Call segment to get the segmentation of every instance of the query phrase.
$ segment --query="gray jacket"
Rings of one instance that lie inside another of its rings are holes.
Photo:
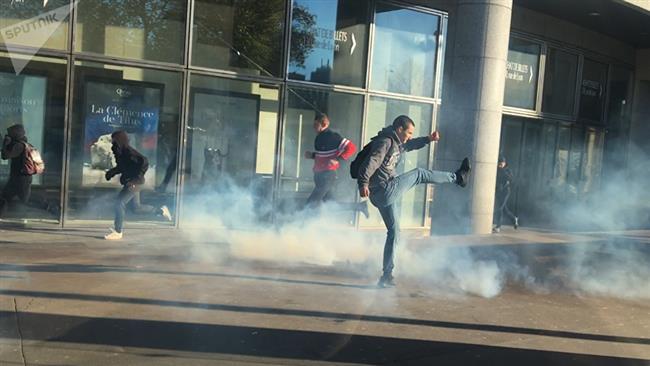
[[[411,139],[403,145],[399,140],[393,127],[389,126],[381,130],[376,136],[371,139],[371,150],[367,157],[360,166],[359,171],[358,183],[359,187],[368,186],[372,189],[380,187],[385,189],[389,181],[396,176],[396,169],[403,159],[402,153],[423,148],[431,142],[428,136]]]

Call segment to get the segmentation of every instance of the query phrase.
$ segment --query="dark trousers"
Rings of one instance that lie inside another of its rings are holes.
[[[508,189],[503,192],[497,193],[496,198],[496,204],[497,206],[495,212],[495,226],[500,229],[502,222],[504,212],[509,216],[513,223],[514,223],[516,217],[510,210],[507,206],[510,194],[510,190]]]
[[[334,196],[332,192],[336,184],[337,176],[336,171],[325,171],[323,172],[315,172],[314,177],[315,187],[307,200],[306,207],[311,208],[316,208],[324,202],[334,202]],[[362,205],[358,203],[343,203],[337,202],[336,206],[332,207],[332,211],[356,211],[361,209]]]
[[[5,217],[9,202],[17,196],[22,204],[28,204],[31,194],[32,176],[21,175],[19,176],[11,176],[5,186],[0,197],[0,217]]]
[[[371,203],[378,208],[387,229],[387,234],[383,256],[383,271],[386,275],[391,274],[394,268],[394,249],[397,244],[400,230],[398,214],[396,210],[397,201],[401,198],[404,193],[420,184],[442,184],[455,182],[456,177],[454,173],[442,171],[437,171],[419,168],[417,168],[396,177],[388,181],[385,188],[377,187],[371,189],[370,198]]]
[[[332,191],[336,183],[337,177],[336,171],[324,171],[322,172],[314,172],[314,178],[315,186],[307,201],[307,207],[316,207],[320,205],[323,201],[329,201],[333,199]]]
[[[128,205],[131,204],[131,208],[134,213],[141,214],[156,214],[157,210],[153,206],[141,204],[140,195],[141,185],[127,184],[122,189],[118,195],[115,210],[115,219],[114,221],[115,231],[122,233],[123,228],[123,224],[126,211]]]

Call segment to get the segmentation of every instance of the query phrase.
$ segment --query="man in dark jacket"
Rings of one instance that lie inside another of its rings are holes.
[[[434,131],[431,135],[412,139],[415,125],[411,118],[402,114],[394,120],[391,126],[384,128],[372,140],[371,150],[368,156],[362,163],[359,169],[358,186],[361,197],[369,197],[372,204],[378,208],[387,229],[387,236],[384,249],[383,266],[383,273],[379,281],[379,286],[384,287],[395,286],[392,274],[394,266],[394,249],[398,239],[399,229],[399,223],[395,208],[397,202],[405,192],[419,184],[436,183],[455,183],[462,187],[466,186],[471,168],[469,161],[466,157],[460,167],[455,173],[417,168],[400,175],[396,175],[396,169],[403,159],[404,153],[413,150],[421,149],[433,141],[437,141],[441,138],[438,132]]]
[[[140,190],[145,181],[144,175],[148,169],[148,159],[130,146],[127,133],[123,131],[116,131],[111,135],[112,139],[112,149],[117,165],[113,168],[107,171],[105,175],[106,180],[109,180],[116,175],[121,174],[120,183],[124,186],[118,195],[115,210],[114,230],[104,237],[108,240],[118,240],[122,239],[123,233],[123,223],[127,205],[133,200],[134,204],[134,211],[137,213],[153,213],[161,215],[171,222],[172,218],[168,208],[164,205],[157,209],[152,206],[144,205],[140,204]]]
[[[340,162],[349,159],[356,151],[356,147],[352,141],[331,130],[329,117],[323,113],[318,113],[313,123],[313,127],[317,134],[314,144],[315,151],[305,151],[304,155],[306,159],[314,159],[314,165],[313,170],[315,187],[307,201],[307,207],[318,207],[323,201],[332,201],[332,191],[336,183],[337,177],[337,172],[340,167]],[[356,211],[361,211],[367,218],[369,215],[367,200],[356,204],[346,205],[346,209],[350,209]]]
[[[508,165],[505,157],[500,155],[498,163],[496,186],[496,193],[495,202],[496,206],[495,213],[495,226],[493,230],[494,233],[499,233],[501,228],[502,220],[504,211],[510,217],[513,222],[515,230],[519,225],[518,217],[513,214],[507,206],[509,197],[511,193],[511,188],[514,180],[514,176]]]
[[[1,156],[3,160],[11,159],[9,179],[2,192],[0,199],[0,218],[6,214],[8,204],[14,197],[18,197],[23,204],[27,204],[29,200],[31,193],[32,176],[24,173],[25,151],[27,140],[25,130],[22,124],[17,124],[7,128],[7,135],[5,135],[2,146]]]

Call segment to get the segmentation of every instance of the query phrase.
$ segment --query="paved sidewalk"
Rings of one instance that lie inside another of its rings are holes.
[[[175,230],[131,230],[123,242],[107,242],[102,239],[103,232],[90,229],[0,229],[0,365],[287,365],[380,364],[406,365],[650,365],[650,305],[647,298],[623,297],[572,292],[560,285],[537,291],[515,282],[507,283],[497,296],[488,298],[442,286],[416,276],[400,276],[397,289],[377,289],[374,285],[381,254],[381,243],[372,248],[370,267],[367,263],[337,263],[326,265],[280,262],[235,255],[231,243],[205,234],[200,242],[188,243],[186,233]],[[571,246],[609,242],[618,247],[633,247],[639,256],[650,253],[650,231],[567,234],[520,230],[488,236],[461,236],[411,239],[407,245],[416,254],[420,248],[449,245],[469,248],[479,257],[498,252],[527,263],[539,277],[563,278],[564,257]]]

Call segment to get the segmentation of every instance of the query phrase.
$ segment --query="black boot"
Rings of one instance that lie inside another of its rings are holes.
[[[471,170],[471,166],[468,157],[464,158],[459,169],[455,172],[456,178],[456,179],[455,183],[462,187],[465,187],[468,183]]]

